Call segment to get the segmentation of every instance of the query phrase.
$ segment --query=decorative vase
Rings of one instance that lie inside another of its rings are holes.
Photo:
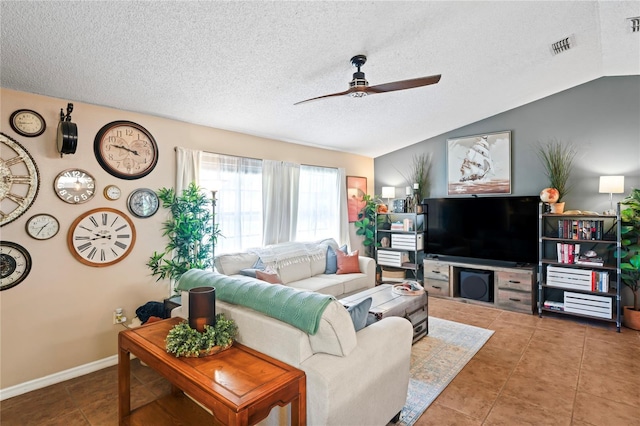
[[[202,333],[205,325],[214,326],[216,321],[215,302],[215,287],[197,287],[189,290],[189,326],[194,329]]]
[[[561,214],[564,212],[565,202],[557,202],[555,203],[550,203],[551,213],[560,214]]]
[[[633,306],[624,306],[623,315],[623,322],[624,326],[631,329],[640,331],[640,311],[633,310]]]

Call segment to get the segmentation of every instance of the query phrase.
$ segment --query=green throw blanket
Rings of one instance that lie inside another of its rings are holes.
[[[328,295],[307,291],[303,291],[282,285],[266,283],[249,277],[233,277],[197,269],[192,269],[183,274],[178,283],[177,289],[181,291],[187,291],[192,288],[199,287],[215,287],[216,299],[233,304],[245,306],[294,326],[312,335],[318,331],[321,316],[333,297]]]

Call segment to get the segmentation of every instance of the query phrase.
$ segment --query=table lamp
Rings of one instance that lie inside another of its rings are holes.
[[[612,195],[614,193],[618,194],[624,192],[624,176],[600,176],[599,185],[599,193],[609,193],[610,205],[610,209],[602,213],[615,216],[616,212],[613,208]]]
[[[392,210],[390,203],[390,199],[395,197],[395,187],[382,187],[382,192],[381,197],[383,198],[387,198],[387,205],[389,209],[389,211],[393,211]]]

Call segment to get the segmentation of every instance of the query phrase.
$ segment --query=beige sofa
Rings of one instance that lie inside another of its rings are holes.
[[[307,417],[309,425],[326,426],[331,425],[362,426],[385,425],[400,412],[404,405],[408,389],[412,336],[412,326],[406,319],[398,317],[386,318],[356,332],[351,317],[347,311],[337,300],[332,299],[322,314],[317,332],[312,335],[294,326],[239,304],[230,304],[217,299],[215,311],[235,320],[239,330],[237,341],[259,351],[305,371],[307,384]],[[224,280],[227,286],[231,284],[244,285],[254,282],[261,286],[278,284],[267,284],[256,279],[242,276],[231,277],[207,271],[188,271],[178,284],[179,288],[191,288],[195,286],[221,286],[220,280]],[[274,407],[267,419],[260,423],[264,425],[290,424],[290,408]],[[182,291],[182,306],[172,310],[172,316],[188,317],[188,291]]]
[[[374,259],[360,256],[358,260],[361,273],[337,274],[326,274],[328,246],[337,251],[339,246],[332,238],[314,243],[285,243],[273,245],[266,248],[237,253],[220,255],[216,257],[215,262],[216,269],[219,273],[231,276],[240,275],[241,271],[252,268],[261,257],[265,259],[265,264],[275,270],[283,284],[294,288],[328,294],[339,299],[375,286],[375,273],[376,265]]]

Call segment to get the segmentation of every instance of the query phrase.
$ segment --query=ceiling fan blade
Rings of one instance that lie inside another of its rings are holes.
[[[296,105],[312,101],[330,97],[341,96],[350,94],[353,90],[349,89],[349,90],[341,92],[331,94],[312,98],[294,103],[294,105]]]
[[[364,90],[368,93],[378,93],[389,92],[408,89],[425,86],[438,83],[440,81],[441,75],[435,75],[431,76],[399,81],[373,86],[368,87]]]

